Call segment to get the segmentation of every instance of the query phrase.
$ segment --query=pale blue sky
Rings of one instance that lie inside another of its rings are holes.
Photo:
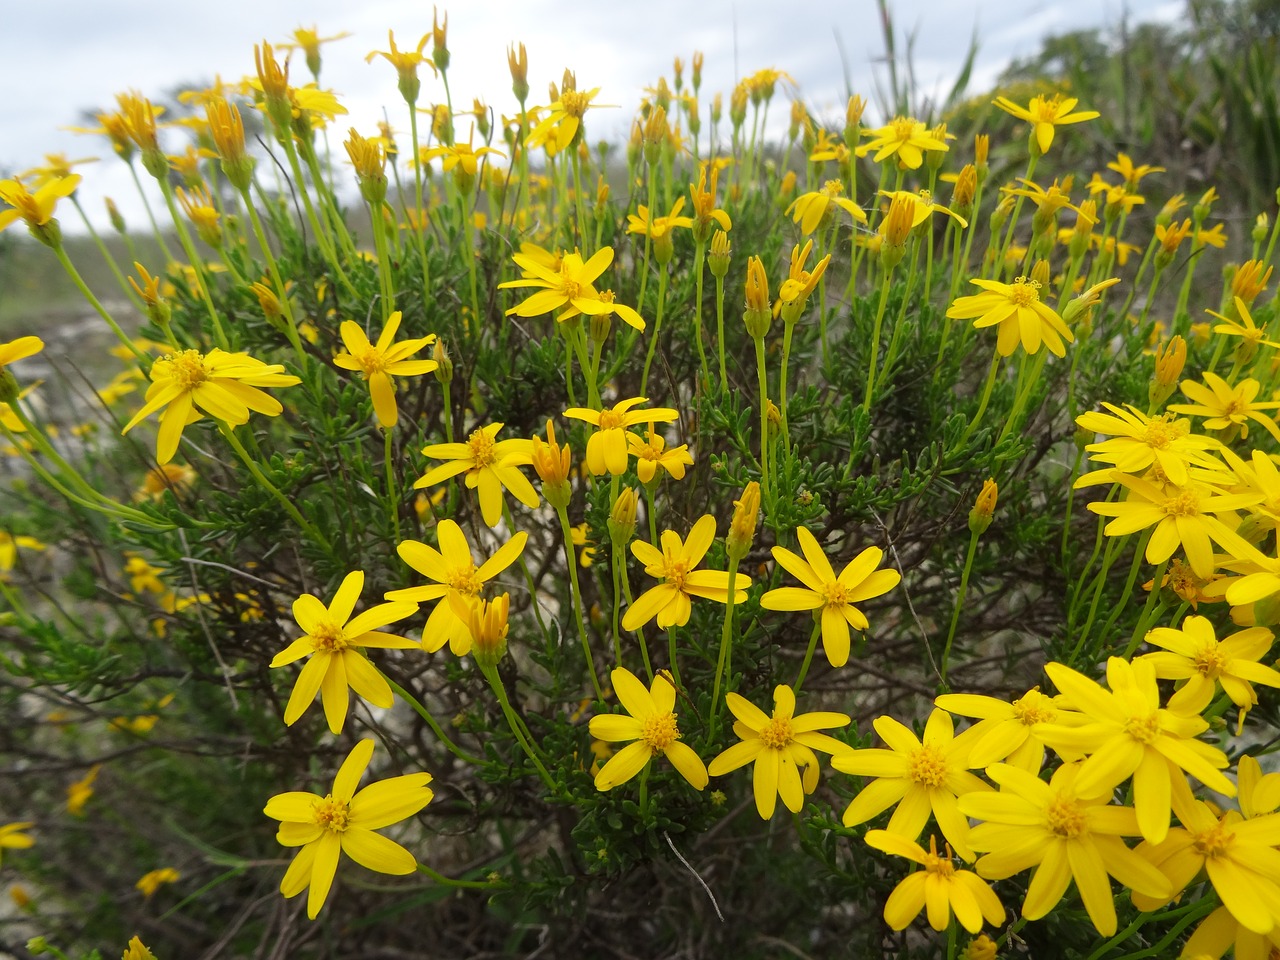
[[[0,11],[7,7],[5,54],[0,63],[0,171],[13,172],[38,164],[45,152],[101,156],[104,161],[82,169],[81,201],[97,223],[104,224],[103,196],[114,196],[133,225],[142,227],[133,185],[104,139],[67,134],[58,127],[78,123],[82,109],[111,107],[114,93],[131,87],[153,97],[181,83],[203,83],[219,73],[228,80],[253,71],[253,43],[284,40],[298,25],[317,26],[323,34],[350,31],[351,38],[326,46],[322,82],[337,92],[351,115],[340,119],[341,140],[350,125],[370,133],[385,107],[396,128],[407,128],[407,117],[388,62],[364,63],[368,51],[387,48],[387,29],[395,29],[398,46],[413,45],[432,25],[429,5],[395,0],[287,0],[199,2],[192,0],[64,0],[39,15],[16,14],[16,0],[0,0]],[[559,80],[565,67],[574,68],[581,88],[601,86],[600,100],[621,108],[588,115],[591,139],[623,137],[645,86],[670,73],[673,56],[689,61],[694,49],[705,53],[704,100],[717,89],[727,95],[738,77],[770,65],[792,74],[809,109],[833,117],[843,115],[844,81],[835,37],[844,43],[855,91],[872,96],[872,72],[883,51],[876,0],[817,0],[799,9],[773,0],[649,0],[636,4],[553,2],[549,0],[464,0],[449,5],[450,84],[456,108],[479,96],[499,112],[515,112],[505,54],[508,44],[522,39],[529,52],[530,103],[545,102],[547,82]],[[1172,19],[1183,9],[1180,0],[1080,0],[1074,3],[996,0],[892,0],[899,28],[915,32],[914,58],[918,80],[925,86],[949,87],[974,30],[982,40],[972,90],[986,87],[1013,57],[1033,54],[1046,34],[1119,23],[1126,7],[1131,20]],[[424,75],[421,104],[445,99],[439,81]],[[294,76],[308,76],[300,60]]]

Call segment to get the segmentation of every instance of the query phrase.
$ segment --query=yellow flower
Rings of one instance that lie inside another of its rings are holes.
[[[58,200],[71,195],[77,188],[81,180],[81,176],[73,174],[56,180],[49,180],[32,193],[19,181],[10,179],[0,180],[0,199],[11,208],[0,212],[0,231],[21,218],[33,232],[48,224],[52,218]]]
[[[832,757],[832,766],[843,773],[876,778],[851,801],[843,816],[843,824],[850,828],[871,819],[892,805],[898,804],[887,826],[888,831],[913,841],[921,834],[931,813],[944,837],[966,862],[975,858],[968,841],[970,826],[957,805],[957,797],[992,788],[967,770],[973,766],[969,754],[982,732],[975,726],[955,737],[952,719],[946,711],[935,708],[926,722],[923,738],[919,738],[903,724],[887,716],[878,717],[872,724],[890,749],[860,749]]]
[[[17,560],[17,548],[21,548],[42,551],[46,549],[46,545],[34,537],[23,535],[15,536],[4,530],[0,530],[0,573],[7,573],[12,570]]]
[[[988,883],[970,871],[955,869],[949,847],[944,857],[937,854],[936,837],[930,836],[930,848],[927,853],[918,843],[884,830],[871,830],[864,837],[868,845],[884,852],[911,860],[925,868],[911,873],[894,888],[885,903],[884,918],[893,930],[904,930],[924,908],[930,927],[939,932],[947,930],[954,910],[956,921],[970,933],[979,933],[984,919],[995,928],[1004,922],[1006,912]]]
[[[1176,419],[1168,414],[1152,419],[1131,405],[1127,410],[1107,402],[1102,402],[1109,414],[1093,411],[1082,414],[1075,420],[1079,427],[1092,433],[1108,435],[1112,438],[1085,446],[1094,460],[1113,465],[1124,473],[1139,474],[1156,464],[1168,479],[1177,484],[1188,483],[1187,466],[1192,465],[1209,469],[1221,469],[1220,461],[1209,453],[1221,445],[1212,439],[1192,433],[1190,420]]]
[[[0,856],[5,849],[26,849],[34,846],[34,839],[25,832],[35,825],[33,821],[24,821],[0,825]]]
[[[771,716],[766,716],[762,710],[736,693],[728,692],[726,701],[735,718],[734,732],[741,739],[713,759],[707,771],[713,776],[721,776],[753,762],[753,789],[758,814],[765,820],[772,818],[779,796],[790,812],[797,813],[803,808],[804,795],[814,793],[819,779],[819,762],[814,750],[832,754],[848,753],[851,748],[818,730],[847,726],[851,719],[848,715],[832,712],[812,712],[795,716],[795,694],[789,686],[781,684],[774,688],[774,708]]]
[[[974,768],[984,768],[998,762],[1005,762],[1038,775],[1043,765],[1045,746],[1035,732],[1036,723],[1055,723],[1071,724],[1085,721],[1082,716],[1065,708],[1058,697],[1046,696],[1036,686],[1010,703],[993,697],[967,694],[945,694],[935,698],[935,705],[953,714],[982,720],[974,727],[983,731],[977,738],[969,758]]]
[[[727,571],[695,570],[714,541],[716,524],[715,518],[709,514],[700,518],[690,530],[687,541],[682,541],[678,534],[670,530],[663,531],[660,537],[661,549],[642,540],[631,543],[632,554],[644,564],[646,574],[664,581],[637,597],[623,617],[622,628],[633,632],[656,617],[659,629],[686,625],[691,613],[691,597],[696,596],[727,604],[729,575]],[[735,580],[735,603],[745,603],[751,580],[740,573]]]
[[[372,51],[366,57],[366,62],[371,62],[376,57],[382,57],[392,64],[398,75],[398,88],[406,102],[412,106],[417,100],[420,89],[420,81],[417,75],[417,68],[424,63],[431,68],[433,74],[438,74],[436,67],[422,52],[432,34],[425,34],[415,49],[402,51],[397,48],[393,31],[388,31],[390,51]]]
[[[718,180],[720,170],[719,166],[712,166],[709,187],[707,185],[707,172],[709,164],[704,161],[699,168],[699,179],[696,185],[690,184],[690,192],[693,216],[693,230],[695,238],[704,242],[710,234],[712,221],[727,233],[732,227],[732,221],[728,214],[715,206]]]
[[[170,867],[150,871],[142,876],[135,884],[135,888],[142,892],[145,897],[149,898],[157,892],[161,885],[168,883],[170,884],[178,882],[180,875],[178,871]]]
[[[595,787],[606,792],[638,775],[655,756],[664,755],[696,790],[704,789],[708,781],[708,773],[702,761],[689,746],[681,742],[675,708],[676,690],[662,673],[656,676],[649,690],[630,670],[619,667],[611,672],[612,686],[627,715],[605,714],[592,717],[588,725],[591,736],[608,743],[633,741],[612,756],[595,777]]]
[[[1257,683],[1280,688],[1280,673],[1258,661],[1272,648],[1273,632],[1265,627],[1252,627],[1235,633],[1220,641],[1216,637],[1212,621],[1200,616],[1187,616],[1180,629],[1161,627],[1150,630],[1145,637],[1146,642],[1169,652],[1148,654],[1138,659],[1152,663],[1157,679],[1185,680],[1184,695],[1196,701],[1211,699],[1219,685],[1240,710],[1240,724],[1244,721],[1245,714],[1258,702],[1252,684]]]
[[[420,646],[405,637],[381,632],[379,628],[414,615],[418,604],[410,602],[387,602],[352,616],[364,584],[365,574],[357,569],[347,574],[328,607],[316,596],[303,593],[292,605],[293,616],[304,633],[270,661],[271,668],[283,667],[305,657],[311,658],[300,672],[284,713],[284,722],[290,726],[299,720],[319,691],[330,730],[336,734],[342,732],[349,706],[348,687],[375,706],[389,709],[395,701],[387,681],[360,650],[367,647],[409,649]]]
[[[760,599],[764,609],[786,611],[813,610],[821,622],[824,653],[832,667],[843,667],[848,659],[850,644],[850,627],[862,632],[870,628],[866,616],[854,605],[884,594],[896,587],[902,578],[894,569],[878,569],[884,551],[874,546],[866,548],[850,561],[837,576],[816,538],[807,528],[799,527],[796,532],[804,558],[778,545],[772,548],[773,559],[802,583],[804,587],[781,587],[768,592]]]
[[[314,25],[311,29],[299,27],[293,31],[291,41],[279,44],[279,48],[284,50],[301,49],[304,53],[308,67],[312,74],[318,78],[321,67],[321,58],[320,45],[343,39],[351,36],[351,32],[345,31],[326,37],[320,37],[317,29]]]
[[[668,448],[664,437],[655,430],[655,423],[649,422],[646,440],[629,431],[625,433],[630,455],[635,456],[637,475],[641,482],[647,484],[653,481],[660,468],[666,471],[676,480],[684,479],[686,467],[692,466],[694,462],[686,444]]]
[[[684,197],[677,197],[668,215],[652,217],[649,208],[643,204],[638,206],[638,215],[628,215],[628,233],[646,236],[654,240],[659,240],[665,237],[676,228],[692,228],[694,222],[691,217],[678,216],[684,205]]]
[[[934,202],[931,193],[926,189],[916,192],[903,190],[895,191],[880,190],[880,195],[889,198],[891,208],[895,200],[908,204],[911,211],[910,227],[915,228],[926,222],[936,211],[950,216],[961,227],[968,227],[968,221],[944,205]]]
[[[532,464],[532,440],[512,438],[495,442],[496,434],[504,427],[501,422],[474,429],[465,443],[430,444],[421,451],[428,457],[452,461],[434,467],[414,483],[414,489],[424,489],[465,471],[465,487],[477,490],[483,519],[492,528],[501,521],[503,509],[503,488],[510,490],[520,502],[534,510],[541,503],[531,483],[516,467]]]
[[[1203,425],[1207,429],[1224,431],[1226,442],[1238,435],[1242,439],[1248,439],[1248,420],[1261,424],[1276,440],[1280,441],[1280,429],[1273,418],[1261,412],[1280,407],[1280,401],[1255,403],[1261,388],[1260,382],[1247,377],[1233,387],[1215,373],[1205,371],[1202,376],[1204,383],[1200,384],[1186,379],[1180,384],[1183,394],[1195,403],[1170,405],[1168,410],[1206,418]]]
[[[233,426],[246,424],[251,410],[269,416],[279,415],[284,410],[280,402],[258,388],[291,386],[301,382],[298,377],[286,374],[281,364],[266,364],[243,353],[231,353],[216,348],[204,355],[193,349],[172,353],[155,362],[150,370],[151,385],[146,392],[144,405],[121,431],[126,433],[153,413],[163,408],[157,442],[157,461],[162,465],[170,461],[175,454],[185,426],[201,418],[201,411]]]
[[[774,306],[773,314],[776,318],[784,307],[796,312],[796,319],[827,268],[831,260],[831,253],[825,256],[815,264],[812,272],[805,270],[805,264],[814,244],[811,238],[803,247],[794,244],[791,254],[788,276],[779,289],[779,297]]]
[[[1108,689],[1061,663],[1049,662],[1044,669],[1070,705],[1087,717],[1089,722],[1071,727],[1052,722],[1036,726],[1035,733],[1050,747],[1069,758],[1086,755],[1074,784],[1079,796],[1109,796],[1116,787],[1132,775],[1134,801],[1139,829],[1144,838],[1159,843],[1168,833],[1171,813],[1171,780],[1184,770],[1210,789],[1230,797],[1236,788],[1220,771],[1229,764],[1221,750],[1194,739],[1210,725],[1198,715],[1208,704],[1213,687],[1176,692],[1161,709],[1154,665],[1139,658],[1131,663],[1113,656],[1107,662]]]
[[[626,472],[628,456],[628,427],[647,422],[671,422],[679,417],[678,411],[670,408],[655,408],[643,410],[632,410],[631,408],[648,402],[647,398],[633,397],[619,402],[611,408],[598,411],[575,407],[565,410],[564,416],[588,422],[597,428],[587,441],[586,464],[593,475],[599,476],[608,473],[616,476]]]
[[[1056,126],[1086,121],[1099,117],[1099,112],[1088,110],[1071,112],[1078,102],[1077,98],[1063,98],[1059,93],[1050,97],[1034,96],[1026,108],[1020,106],[1006,97],[998,97],[993,101],[994,105],[1016,117],[1032,124],[1031,138],[1040,154],[1047,153],[1053,141]]]
[[[970,282],[987,292],[957,299],[946,312],[949,319],[971,319],[975,328],[998,326],[997,352],[1004,357],[1011,356],[1020,342],[1028,354],[1035,355],[1043,344],[1056,356],[1063,357],[1066,351],[1063,341],[1072,342],[1075,338],[1056,311],[1041,301],[1038,283],[1019,276],[1012,285],[990,280],[975,279]]]
[[[186,465],[166,464],[148,471],[136,495],[136,499],[161,500],[166,492],[171,492],[177,496],[185,494],[195,482],[197,475],[194,469]]]
[[[507,316],[533,317],[565,308],[556,319],[562,321],[584,314],[597,315],[613,312],[613,304],[604,304],[593,284],[614,260],[613,247],[603,247],[584,262],[578,252],[568,253],[549,264],[542,258],[533,256],[523,250],[512,257],[524,274],[523,278],[498,284],[500,289],[527,287],[542,288],[517,305],[505,312]]]
[[[101,768],[101,764],[94,764],[87,772],[84,777],[68,785],[66,789],[66,807],[69,814],[78,817],[82,816],[85,806],[94,793],[93,787]]]
[[[1106,164],[1107,168],[1120,174],[1124,180],[1125,185],[1131,190],[1136,189],[1141,180],[1149,174],[1157,172],[1165,172],[1165,168],[1146,164],[1135,166],[1127,153],[1119,152],[1116,160]]]
[[[401,311],[395,311],[390,316],[376,344],[371,344],[360,325],[350,320],[344,321],[339,329],[347,351],[334,357],[335,365],[344,369],[361,371],[369,386],[378,423],[385,428],[394,427],[399,421],[392,376],[415,376],[432,372],[439,366],[435,360],[408,358],[436,340],[434,335],[408,340],[393,342],[401,320]]]
[[[1208,245],[1220,249],[1224,248],[1227,240],[1223,224],[1219,223],[1208,229],[1196,229],[1193,239],[1194,244],[1198,246]]]
[[[589,529],[588,525],[585,521],[571,528],[571,537],[572,545],[579,548],[579,564],[583,569],[590,568],[595,561],[597,548],[592,540],[588,537]]]
[[[342,851],[366,868],[389,875],[407,875],[416,871],[417,859],[402,846],[374,832],[418,813],[434,796],[428,785],[433,777],[427,773],[415,773],[383,780],[355,791],[374,753],[374,739],[360,740],[339,768],[331,789],[324,797],[301,791],[276,794],[266,803],[264,814],[281,822],[276,839],[285,847],[301,847],[282,879],[280,890],[285,897],[294,897],[309,887],[307,913],[314,920],[328,896]]]
[[[544,147],[550,157],[564,151],[573,142],[581,127],[583,115],[592,106],[591,102],[599,92],[599,87],[585,92],[569,89],[564,90],[558,99],[548,107],[549,114],[532,128],[524,144],[529,148]]]
[[[862,130],[862,135],[873,139],[857,148],[857,155],[861,157],[873,150],[877,151],[872,159],[878,164],[890,156],[896,156],[900,167],[917,170],[923,162],[923,150],[946,151],[950,149],[944,140],[939,140],[924,123],[912,118],[896,117],[885,126],[872,130]]]
[[[419,541],[405,540],[397,546],[397,553],[405,563],[434,583],[390,591],[384,597],[390,601],[408,601],[417,604],[438,601],[422,630],[422,646],[429,652],[437,652],[447,642],[455,656],[465,656],[470,650],[470,637],[464,619],[455,614],[456,601],[469,601],[479,597],[484,585],[509,567],[522,553],[528,538],[525,532],[517,532],[490,557],[477,567],[473,559],[471,548],[461,527],[452,519],[443,519],[436,525],[439,550]]]
[[[972,794],[959,798],[960,812],[983,821],[970,832],[974,849],[989,851],[975,865],[979,875],[988,879],[1002,879],[1035,867],[1022,908],[1022,916],[1031,921],[1045,916],[1058,904],[1073,879],[1092,923],[1103,936],[1114,935],[1117,925],[1114,898],[1108,875],[1118,877],[1124,885],[1144,895],[1163,896],[1169,892],[1169,880],[1119,839],[1139,833],[1134,809],[1109,805],[1112,791],[1082,786],[1080,764],[1062,764],[1047,784],[1029,772],[1003,763],[988,767],[987,774],[1001,786],[1000,793]]]
[[[135,935],[130,940],[122,956],[121,960],[156,960],[154,954],[142,942],[139,937]]]
[[[1211,310],[1205,311],[1223,322],[1212,327],[1212,332],[1226,336],[1240,337],[1241,341],[1236,347],[1236,354],[1244,363],[1252,359],[1259,346],[1265,346],[1275,349],[1280,349],[1280,343],[1264,339],[1266,331],[1255,324],[1245,300],[1236,295],[1234,302],[1238,318],[1229,317]]]
[[[844,187],[840,180],[827,180],[821,190],[803,194],[797,197],[786,209],[786,215],[792,215],[794,210],[793,220],[800,225],[801,232],[806,236],[813,233],[823,221],[833,206],[845,210],[855,220],[866,224],[867,218],[865,211],[850,199],[842,196]]]

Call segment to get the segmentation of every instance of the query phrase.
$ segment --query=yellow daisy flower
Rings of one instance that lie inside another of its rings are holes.
[[[73,174],[62,178],[48,180],[32,194],[21,181],[10,179],[0,180],[0,198],[10,209],[0,211],[0,231],[21,218],[33,232],[46,225],[52,220],[57,201],[72,194],[77,188],[81,180],[79,175]]]
[[[662,673],[656,676],[648,691],[633,673],[621,666],[611,672],[612,686],[627,715],[605,714],[592,717],[588,725],[591,736],[607,743],[633,741],[612,756],[595,777],[595,785],[599,791],[607,791],[638,775],[655,756],[664,755],[696,790],[704,789],[708,781],[708,773],[702,761],[689,746],[681,742],[675,708],[676,690]]]
[[[0,825],[0,856],[5,849],[27,849],[34,845],[34,839],[25,832],[35,825],[33,821],[24,821]]]
[[[575,407],[564,410],[565,417],[586,421],[597,428],[587,441],[586,464],[592,474],[598,476],[608,473],[616,476],[626,472],[628,457],[627,427],[647,422],[671,422],[679,417],[678,411],[670,408],[655,408],[644,410],[631,410],[635,406],[649,402],[648,398],[634,397],[619,402],[611,408],[598,411]]]
[[[374,832],[415,815],[433,799],[430,774],[422,772],[385,779],[356,790],[374,752],[374,739],[363,739],[354,747],[337,772],[331,790],[323,797],[302,790],[277,794],[266,803],[264,814],[281,822],[275,839],[285,847],[301,847],[281,880],[280,891],[288,899],[309,888],[307,908],[308,918],[315,919],[329,894],[342,852],[369,870],[392,875],[406,875],[415,872],[418,861],[406,848]]]
[[[761,599],[761,606],[768,610],[785,611],[812,610],[821,623],[824,653],[832,667],[842,667],[847,663],[850,649],[850,628],[865,632],[870,626],[866,616],[854,605],[884,594],[896,587],[902,578],[894,569],[878,569],[884,552],[876,546],[866,548],[850,561],[837,576],[816,538],[807,528],[799,527],[796,532],[804,558],[778,545],[771,549],[775,560],[802,583],[804,587],[782,587],[767,592]]]
[[[995,928],[1004,922],[1005,910],[990,885],[970,871],[955,869],[949,846],[944,857],[937,854],[936,837],[931,836],[928,853],[917,843],[885,830],[871,830],[863,837],[868,845],[878,850],[911,860],[925,868],[911,873],[897,885],[886,900],[882,915],[893,930],[904,930],[924,908],[930,927],[939,932],[947,930],[954,910],[957,922],[974,935],[981,930],[984,919]]]
[[[603,303],[594,283],[614,260],[613,247],[603,247],[584,262],[579,252],[567,253],[550,264],[525,252],[513,255],[513,259],[523,272],[523,278],[498,284],[500,289],[531,287],[541,288],[516,306],[506,310],[506,316],[534,317],[565,308],[556,319],[560,322],[583,314],[594,315],[613,312],[613,305]]]
[[[143,406],[122,430],[125,434],[152,414],[162,409],[157,444],[157,461],[161,465],[169,462],[175,454],[185,426],[200,419],[203,412],[234,427],[246,423],[251,411],[277,417],[284,409],[280,402],[259,388],[292,386],[300,383],[300,378],[284,373],[283,365],[262,363],[245,353],[229,353],[216,348],[204,355],[193,349],[172,353],[156,361],[150,371],[151,384],[146,393]]]
[[[870,130],[862,130],[862,135],[871,138],[870,142],[860,145],[855,152],[861,157],[874,150],[873,162],[879,163],[891,156],[896,156],[900,166],[909,169],[917,169],[923,164],[923,151],[948,151],[949,147],[944,140],[938,139],[926,124],[909,117],[896,117],[883,127]]]
[[[1020,276],[1012,285],[990,280],[972,279],[971,283],[983,289],[984,293],[958,298],[946,312],[948,319],[971,319],[975,328],[998,326],[997,352],[1004,357],[1011,356],[1019,342],[1030,355],[1035,355],[1043,344],[1057,357],[1066,356],[1063,341],[1073,342],[1074,337],[1056,311],[1040,300],[1039,283]]]
[[[532,440],[516,438],[495,441],[496,434],[504,427],[501,422],[474,429],[465,443],[447,443],[427,445],[422,452],[429,457],[450,461],[433,468],[414,483],[414,489],[423,489],[461,473],[466,472],[464,483],[468,489],[477,489],[484,523],[493,528],[501,521],[503,509],[503,488],[509,490],[524,505],[536,510],[540,501],[531,483],[516,467],[532,464]]]
[[[635,457],[637,474],[641,482],[645,484],[652,482],[661,469],[666,471],[676,480],[684,479],[686,467],[692,466],[694,462],[686,444],[668,448],[664,437],[655,430],[655,423],[649,422],[646,440],[629,431],[625,433],[630,455]]]
[[[289,726],[298,721],[319,691],[330,730],[336,734],[342,732],[349,706],[349,688],[374,705],[383,708],[392,707],[394,699],[387,681],[360,650],[368,647],[406,649],[416,648],[420,645],[405,637],[381,632],[379,628],[411,616],[417,611],[417,603],[391,602],[375,606],[353,617],[354,610],[363,588],[365,576],[361,570],[348,572],[328,607],[314,595],[304,594],[295,600],[292,607],[293,616],[304,633],[270,661],[271,668],[282,667],[305,657],[311,658],[300,672],[284,713],[284,721]]]
[[[1003,763],[988,767],[987,774],[1001,786],[999,793],[971,794],[959,798],[959,808],[963,815],[984,821],[973,828],[969,837],[974,848],[987,853],[975,865],[980,877],[1000,880],[1034,867],[1021,913],[1028,921],[1043,918],[1060,902],[1073,878],[1091,921],[1102,936],[1113,936],[1117,927],[1114,897],[1108,876],[1114,876],[1137,893],[1160,897],[1170,894],[1170,884],[1162,873],[1124,844],[1120,837],[1136,835],[1139,831],[1134,808],[1110,806],[1111,789],[1084,788],[1080,782],[1080,764],[1063,764],[1048,783],[1021,769]]]
[[[849,213],[856,222],[867,223],[867,218],[865,211],[850,199],[842,196],[844,188],[840,180],[827,180],[821,190],[799,195],[786,209],[785,215],[792,216],[804,235],[812,234],[834,208],[842,209]]]
[[[1035,96],[1025,108],[1002,96],[995,99],[993,104],[1010,114],[1032,125],[1031,137],[1040,154],[1046,154],[1053,141],[1056,126],[1086,121],[1099,117],[1100,113],[1092,110],[1072,111],[1078,102],[1078,98],[1066,97],[1056,94],[1051,97]]]
[[[471,639],[465,619],[456,615],[454,599],[469,601],[480,596],[484,585],[508,568],[522,553],[528,538],[527,532],[517,532],[488,559],[476,566],[469,544],[461,527],[452,519],[443,519],[436,526],[439,550],[416,540],[405,540],[397,546],[397,553],[405,563],[435,583],[386,592],[385,600],[418,604],[438,601],[422,630],[422,646],[429,652],[437,652],[447,641],[454,656],[464,656],[470,651]]]
[[[622,619],[622,628],[633,632],[656,617],[659,629],[686,625],[691,613],[691,597],[696,596],[727,604],[729,575],[727,571],[695,570],[715,539],[716,521],[710,513],[700,518],[690,530],[687,541],[682,541],[678,534],[670,530],[663,531],[660,538],[661,549],[644,541],[634,541],[631,545],[633,555],[643,563],[647,574],[664,581],[637,597]],[[735,580],[735,604],[746,602],[750,579],[739,572]]]
[[[920,739],[902,723],[887,716],[878,717],[872,724],[890,749],[860,749],[832,757],[832,766],[840,772],[874,778],[850,803],[843,816],[843,824],[849,828],[873,818],[892,805],[898,805],[886,826],[888,831],[913,841],[921,834],[931,813],[946,840],[968,862],[975,858],[968,841],[970,827],[957,804],[957,798],[976,791],[990,791],[990,786],[968,771],[973,766],[969,754],[983,732],[974,726],[955,737],[951,716],[942,709],[932,710]]]
[[[817,786],[820,769],[815,750],[831,754],[848,753],[851,748],[818,730],[847,726],[851,720],[848,715],[832,712],[812,712],[795,716],[795,695],[791,687],[781,684],[774,688],[774,708],[771,716],[734,692],[727,693],[726,702],[736,719],[733,730],[740,740],[714,758],[708,768],[710,776],[721,776],[753,762],[753,790],[758,813],[765,820],[772,818],[779,796],[790,812],[797,813],[802,809],[804,795],[813,793]]]
[[[409,359],[413,354],[435,342],[435,335],[397,342],[393,342],[401,320],[401,311],[395,311],[390,316],[376,344],[371,344],[363,329],[355,321],[347,320],[341,324],[340,333],[348,352],[334,356],[334,364],[343,369],[361,372],[368,383],[376,416],[380,425],[385,428],[394,427],[399,421],[392,376],[414,376],[429,373],[438,368],[438,362],[428,359]]]

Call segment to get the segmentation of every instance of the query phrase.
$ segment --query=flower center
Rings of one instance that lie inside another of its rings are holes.
[[[948,880],[954,875],[954,865],[951,858],[950,846],[946,845],[947,857],[938,856],[936,850],[936,838],[931,838],[931,844],[930,851],[925,854],[924,863],[925,870],[929,873],[935,875],[944,880]]]
[[[481,580],[477,575],[476,566],[469,560],[466,565],[453,568],[449,572],[448,584],[452,588],[467,596],[474,597],[479,595],[483,585]]]
[[[930,745],[925,745],[910,756],[908,771],[908,779],[929,787],[937,787],[944,783],[948,775],[948,766],[946,758],[938,749]]]
[[[759,734],[760,740],[767,746],[776,750],[784,749],[793,739],[793,734],[790,718],[773,716],[760,730]]]
[[[382,352],[371,346],[368,350],[361,353],[355,358],[361,366],[366,378],[370,377],[374,374],[385,370],[386,362]]]
[[[1210,859],[1225,856],[1234,842],[1234,835],[1224,822],[1220,822],[1211,829],[1193,834],[1193,846],[1196,852]]]
[[[1148,714],[1130,717],[1125,724],[1125,731],[1135,740],[1144,744],[1148,744],[1154,741],[1159,734],[1160,730],[1159,718],[1157,712]]]
[[[838,581],[832,581],[827,583],[823,584],[823,592],[825,596],[825,605],[828,607],[843,607],[849,604],[849,592],[845,586]]]
[[[1161,503],[1161,507],[1168,516],[1199,516],[1199,497],[1192,491],[1183,491],[1176,496],[1168,498]]]
[[[341,626],[330,621],[324,621],[318,624],[310,636],[314,649],[318,652],[338,653],[346,649],[348,644]]]
[[[325,828],[334,832],[341,833],[346,831],[349,825],[349,804],[335,799],[329,794],[323,799],[313,805],[313,816],[316,823]]]
[[[1035,281],[1030,281],[1025,277],[1018,277],[1010,288],[1008,294],[1009,299],[1018,307],[1027,307],[1040,301],[1038,290],[1039,284]]]
[[[169,376],[176,381],[187,391],[191,390],[208,379],[208,373],[205,367],[203,355],[195,350],[191,349],[166,356],[165,360],[169,365]]]
[[[1142,442],[1154,449],[1164,449],[1171,443],[1183,435],[1186,431],[1170,423],[1166,417],[1161,417],[1148,422],[1142,436]]]
[[[1035,97],[1031,102],[1029,111],[1035,118],[1037,122],[1055,122],[1058,117],[1060,102],[1059,98],[1056,94],[1053,98]]]
[[[491,466],[495,460],[493,439],[482,428],[478,428],[469,435],[468,444],[476,469]]]
[[[1028,726],[1041,722],[1052,722],[1056,717],[1056,710],[1053,708],[1051,698],[1045,696],[1034,689],[1012,703],[1014,717],[1021,723]]]
[[[828,197],[833,198],[840,196],[843,192],[843,184],[838,180],[827,180],[824,184],[821,192]]]
[[[1204,646],[1195,652],[1192,661],[1198,671],[1207,678],[1214,679],[1219,678],[1226,663],[1226,657],[1222,654],[1219,643],[1213,642]]]
[[[654,753],[665,752],[680,735],[678,731],[676,713],[670,713],[652,715],[643,722],[641,738],[650,748]]]
[[[687,560],[681,559],[668,559],[665,564],[664,576],[668,583],[680,591],[684,592],[686,579],[689,572],[689,565]]]
[[[599,416],[599,430],[603,430],[620,428],[625,426],[625,416],[613,410],[602,410]]]
[[[561,95],[561,104],[566,116],[581,118],[588,107],[590,100],[589,94],[574,91],[564,91]]]
[[[905,142],[909,140],[916,133],[917,121],[913,118],[897,118],[891,122],[892,133],[893,139]]]
[[[1088,827],[1084,811],[1079,803],[1074,799],[1060,795],[1055,795],[1046,808],[1047,827],[1056,835],[1070,840],[1088,832]]]

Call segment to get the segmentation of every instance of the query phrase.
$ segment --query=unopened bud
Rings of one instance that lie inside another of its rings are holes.
[[[434,374],[439,383],[448,384],[453,380],[453,362],[446,350],[443,340],[438,339],[433,346],[432,358],[437,364]]]
[[[708,265],[711,272],[717,279],[723,280],[727,273],[730,259],[731,245],[727,233],[722,230],[716,230],[712,238],[708,258]]]
[[[127,233],[126,223],[112,198],[106,197],[105,201],[110,221],[114,230],[122,235]]]
[[[740,560],[748,551],[752,544],[759,518],[760,504],[760,487],[758,482],[751,480],[744,489],[741,499],[735,502],[735,508],[726,541],[728,551],[731,561]]]
[[[444,17],[443,23],[437,23],[435,7],[433,5],[433,42],[432,61],[437,68],[444,71],[448,68],[450,61],[450,56],[447,44],[447,12]]]
[[[450,598],[455,614],[459,614],[458,602],[469,605],[469,617],[465,618],[472,643],[471,652],[478,665],[485,669],[493,669],[507,652],[509,593],[504,593],[492,601],[466,598],[459,594]]]
[[[961,960],[996,960],[997,952],[997,943],[985,934],[981,934],[970,942],[966,947],[962,956]]]
[[[517,48],[513,46],[508,49],[508,57],[509,67],[512,79],[512,90],[518,102],[523,106],[528,97],[529,89],[527,78],[528,66],[527,53],[524,43],[520,42]]]
[[[992,517],[997,503],[998,491],[998,486],[994,479],[989,478],[985,482],[968,516],[968,525],[972,534],[980,535],[986,531],[992,522]]]
[[[571,452],[568,445],[561,447],[556,439],[553,422],[549,419],[546,424],[547,438],[545,442],[538,435],[532,439],[532,463],[542,483],[543,494],[549,503],[558,510],[564,510],[570,502],[572,493],[568,479],[571,468]]]
[[[614,546],[620,549],[624,548],[634,534],[636,523],[638,502],[635,490],[630,487],[622,487],[612,506],[607,526]]]
[[[1187,355],[1187,344],[1183,337],[1176,335],[1157,348],[1154,375],[1149,385],[1149,400],[1153,407],[1162,405],[1172,394],[1176,388],[1184,368]]]
[[[748,333],[755,339],[759,340],[766,335],[772,320],[772,314],[767,277],[760,257],[752,256],[748,261],[746,285],[746,306],[743,317]]]

